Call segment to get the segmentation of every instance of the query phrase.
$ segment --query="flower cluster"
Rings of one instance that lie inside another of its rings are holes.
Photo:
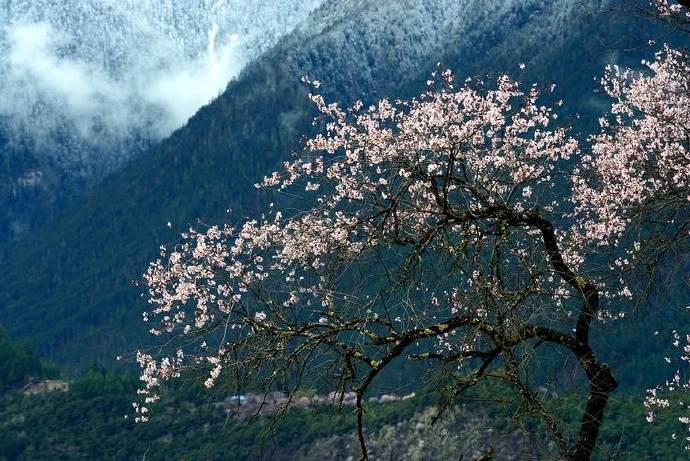
[[[653,8],[657,11],[657,13],[663,17],[676,16],[682,15],[690,19],[690,11],[678,2],[666,0],[653,0],[651,3]]]
[[[643,62],[649,72],[641,73],[611,65],[607,70],[601,84],[614,101],[609,116],[600,120],[602,131],[591,139],[591,152],[584,156],[581,166],[575,170],[573,194],[582,223],[581,242],[600,242],[604,244],[617,241],[631,224],[641,217],[646,208],[655,207],[657,212],[665,207],[673,210],[687,205],[690,200],[690,148],[688,144],[688,131],[690,127],[690,64],[687,53],[667,47],[657,53],[653,62]]]
[[[673,346],[680,351],[679,363],[671,378],[663,384],[647,390],[647,394],[645,398],[644,403],[646,410],[646,418],[648,422],[653,422],[657,417],[656,411],[667,409],[673,405],[687,409],[688,405],[684,401],[683,397],[687,397],[687,394],[690,390],[690,382],[684,377],[681,369],[686,367],[681,364],[690,362],[690,335],[686,335],[683,339],[677,331],[673,331]],[[680,416],[678,420],[690,433],[690,417],[686,416]],[[684,438],[686,443],[685,449],[690,450],[690,434]],[[667,357],[665,359],[667,363],[673,363],[674,359]],[[673,398],[676,394],[682,394],[677,399]],[[674,433],[671,438],[676,439],[676,434]]]

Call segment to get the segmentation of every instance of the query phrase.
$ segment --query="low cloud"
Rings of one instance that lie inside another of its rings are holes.
[[[218,25],[213,25],[208,33],[209,38],[207,50],[195,59],[185,62],[176,62],[163,73],[154,72],[141,86],[143,90],[141,97],[150,104],[161,109],[163,117],[154,127],[158,136],[164,136],[183,124],[202,106],[221,93],[231,78],[237,75],[248,59],[242,51],[240,36],[234,34],[217,43]]]
[[[231,78],[238,73],[247,60],[241,51],[239,37],[234,34],[217,43],[217,26],[210,27],[208,48],[193,57],[179,57],[169,43],[149,43],[147,53],[129,57],[131,68],[117,76],[99,63],[66,54],[74,39],[47,23],[14,24],[7,29],[8,51],[3,85],[0,89],[0,115],[8,116],[17,124],[44,139],[56,135],[55,131],[67,125],[73,126],[79,137],[88,142],[102,143],[102,137],[117,138],[129,136],[132,132],[143,131],[153,138],[161,138],[183,124],[202,106],[221,93]]]
[[[56,157],[69,168],[71,163],[78,169],[88,164],[116,165],[137,149],[129,144],[133,140],[160,140],[184,124],[197,110],[220,94],[246,63],[299,23],[321,0],[278,0],[267,7],[261,0],[216,0],[206,5],[181,3],[163,7],[158,0],[139,0],[135,3],[104,0],[88,0],[76,8],[71,0],[56,0],[46,8],[6,5],[0,0],[0,131],[22,144],[29,142]]]

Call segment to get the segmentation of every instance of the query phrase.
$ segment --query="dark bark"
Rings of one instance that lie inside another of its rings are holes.
[[[576,441],[566,459],[572,461],[586,461],[590,460],[596,444],[610,394],[618,385],[608,365],[599,361],[589,345],[589,336],[590,326],[600,307],[600,301],[598,289],[594,283],[579,276],[570,269],[564,260],[560,251],[552,224],[535,212],[531,212],[510,217],[516,222],[535,227],[541,231],[545,249],[554,271],[567,283],[580,293],[582,305],[575,329],[575,343],[569,340],[563,344],[575,354],[579,363],[587,375],[590,392]],[[690,0],[685,1],[690,5]]]
[[[578,461],[590,459],[596,445],[605,410],[607,406],[610,393],[617,387],[617,383],[608,366],[594,361],[586,370],[588,375],[590,390],[590,394],[588,398],[579,433],[572,451],[567,458],[571,461]]]
[[[566,262],[560,249],[553,225],[536,210],[520,213],[501,206],[488,207],[480,210],[462,212],[446,205],[447,219],[445,223],[474,221],[484,219],[497,219],[512,227],[529,227],[540,230],[544,250],[553,271],[579,295],[581,306],[573,334],[534,324],[524,324],[511,331],[506,331],[499,322],[495,324],[469,316],[452,317],[434,324],[400,333],[393,331],[386,335],[372,338],[372,345],[388,347],[387,351],[377,360],[352,354],[352,357],[368,365],[370,369],[356,390],[357,398],[358,436],[362,451],[362,460],[368,459],[363,428],[363,412],[362,399],[372,381],[393,359],[403,354],[407,347],[421,339],[436,337],[462,327],[476,328],[494,343],[495,349],[488,351],[471,351],[457,356],[483,358],[483,365],[459,387],[465,389],[474,385],[481,379],[488,368],[500,354],[506,361],[507,372],[505,377],[515,384],[532,404],[559,442],[563,459],[570,461],[589,461],[594,452],[610,394],[618,385],[609,367],[597,358],[589,343],[589,333],[592,320],[596,317],[600,307],[599,289],[594,283],[573,271]],[[532,339],[557,344],[570,350],[587,376],[589,389],[585,409],[575,441],[569,444],[560,429],[558,420],[548,413],[530,391],[520,376],[517,361],[510,362],[515,347],[526,343]],[[413,358],[420,359],[452,360],[456,356],[442,356],[438,354],[422,354]],[[434,235],[428,235],[413,245],[426,246]],[[445,202],[445,198],[439,194],[438,200]]]

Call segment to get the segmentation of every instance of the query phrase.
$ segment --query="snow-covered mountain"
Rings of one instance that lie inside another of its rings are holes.
[[[341,45],[322,52],[318,69],[333,75],[346,71],[352,87],[370,93],[372,84],[380,86],[385,77],[374,73],[397,56],[399,69],[415,70],[428,58],[454,50],[485,50],[513,35],[530,34],[533,39],[521,43],[545,43],[544,49],[555,48],[574,23],[573,16],[600,9],[603,0],[572,1],[568,0],[332,0],[308,18],[323,0],[0,0],[0,126],[11,140],[30,144],[78,174],[99,174],[120,164],[123,159],[139,150],[131,141],[138,140],[141,145],[164,138],[223,90],[243,66],[302,23],[301,32],[291,36],[291,45],[298,49],[327,41]],[[359,53],[362,46],[371,52],[369,62],[347,57]],[[314,55],[296,52],[296,65]]]
[[[554,67],[576,56],[591,53],[594,59],[591,65],[600,68],[609,57],[603,55],[602,49],[617,46],[607,35],[606,28],[613,24],[612,15],[601,14],[609,9],[611,0],[418,0],[339,0],[327,2],[312,14],[304,25],[280,46],[280,52],[289,54],[296,73],[308,71],[328,85],[336,85],[337,96],[358,97],[375,94],[397,86],[407,80],[418,79],[420,70],[434,71],[438,59],[444,59],[441,65],[452,65],[457,73],[481,74],[498,71],[513,72],[522,61],[534,68]],[[578,38],[582,39],[576,52],[570,52],[562,47]],[[616,34],[624,34],[624,18],[617,17]]]
[[[132,143],[161,139],[183,124],[202,106],[222,92],[230,80],[237,75],[244,65],[293,29],[321,0],[104,0],[0,0],[0,125],[11,142],[32,145],[77,174],[100,174],[111,169],[138,150]]]
[[[6,243],[51,220],[66,203],[80,196],[101,178],[180,127],[201,107],[220,94],[245,65],[294,29],[323,0],[0,0],[0,255]]]

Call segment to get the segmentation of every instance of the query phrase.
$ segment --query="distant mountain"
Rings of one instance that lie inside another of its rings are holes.
[[[133,152],[109,149],[122,147],[118,143],[138,135],[146,139],[161,139],[182,125],[202,106],[221,93],[243,66],[268,48],[305,18],[322,0],[232,1],[163,1],[145,0],[129,1],[91,0],[76,2],[68,0],[0,0],[0,113],[5,131],[13,141],[28,139],[67,166],[86,169],[96,174],[122,162]],[[66,139],[74,142],[63,150],[51,148],[53,144],[63,145]],[[83,150],[81,145],[100,149]]]
[[[132,157],[146,150],[186,122],[199,108],[224,91],[227,84],[246,64],[266,50],[305,18],[322,0],[297,1],[293,0],[166,1],[58,0],[0,0],[0,185],[0,255],[5,243],[55,216],[55,211]]]
[[[558,93],[574,113],[598,110],[594,79],[607,61],[637,61],[650,50],[637,48],[637,54],[609,53],[609,49],[627,49],[645,42],[649,35],[643,28],[619,15],[592,14],[606,8],[604,1],[538,0],[490,1],[480,0],[340,0],[324,3],[298,28],[245,68],[221,96],[205,107],[167,139],[104,179],[87,199],[72,205],[53,226],[19,245],[11,255],[0,283],[0,322],[14,335],[32,337],[42,352],[77,367],[130,351],[147,339],[140,313],[147,308],[139,289],[130,282],[142,275],[161,242],[174,241],[179,230],[200,219],[207,223],[238,219],[258,213],[266,199],[251,186],[298,146],[302,135],[310,133],[312,112],[298,79],[305,74],[323,81],[326,95],[339,101],[372,100],[381,96],[404,96],[421,88],[438,61],[464,75],[496,73],[505,70],[519,77],[519,62],[528,64],[523,77],[542,83],[564,82]],[[177,231],[165,228],[169,221]]]

